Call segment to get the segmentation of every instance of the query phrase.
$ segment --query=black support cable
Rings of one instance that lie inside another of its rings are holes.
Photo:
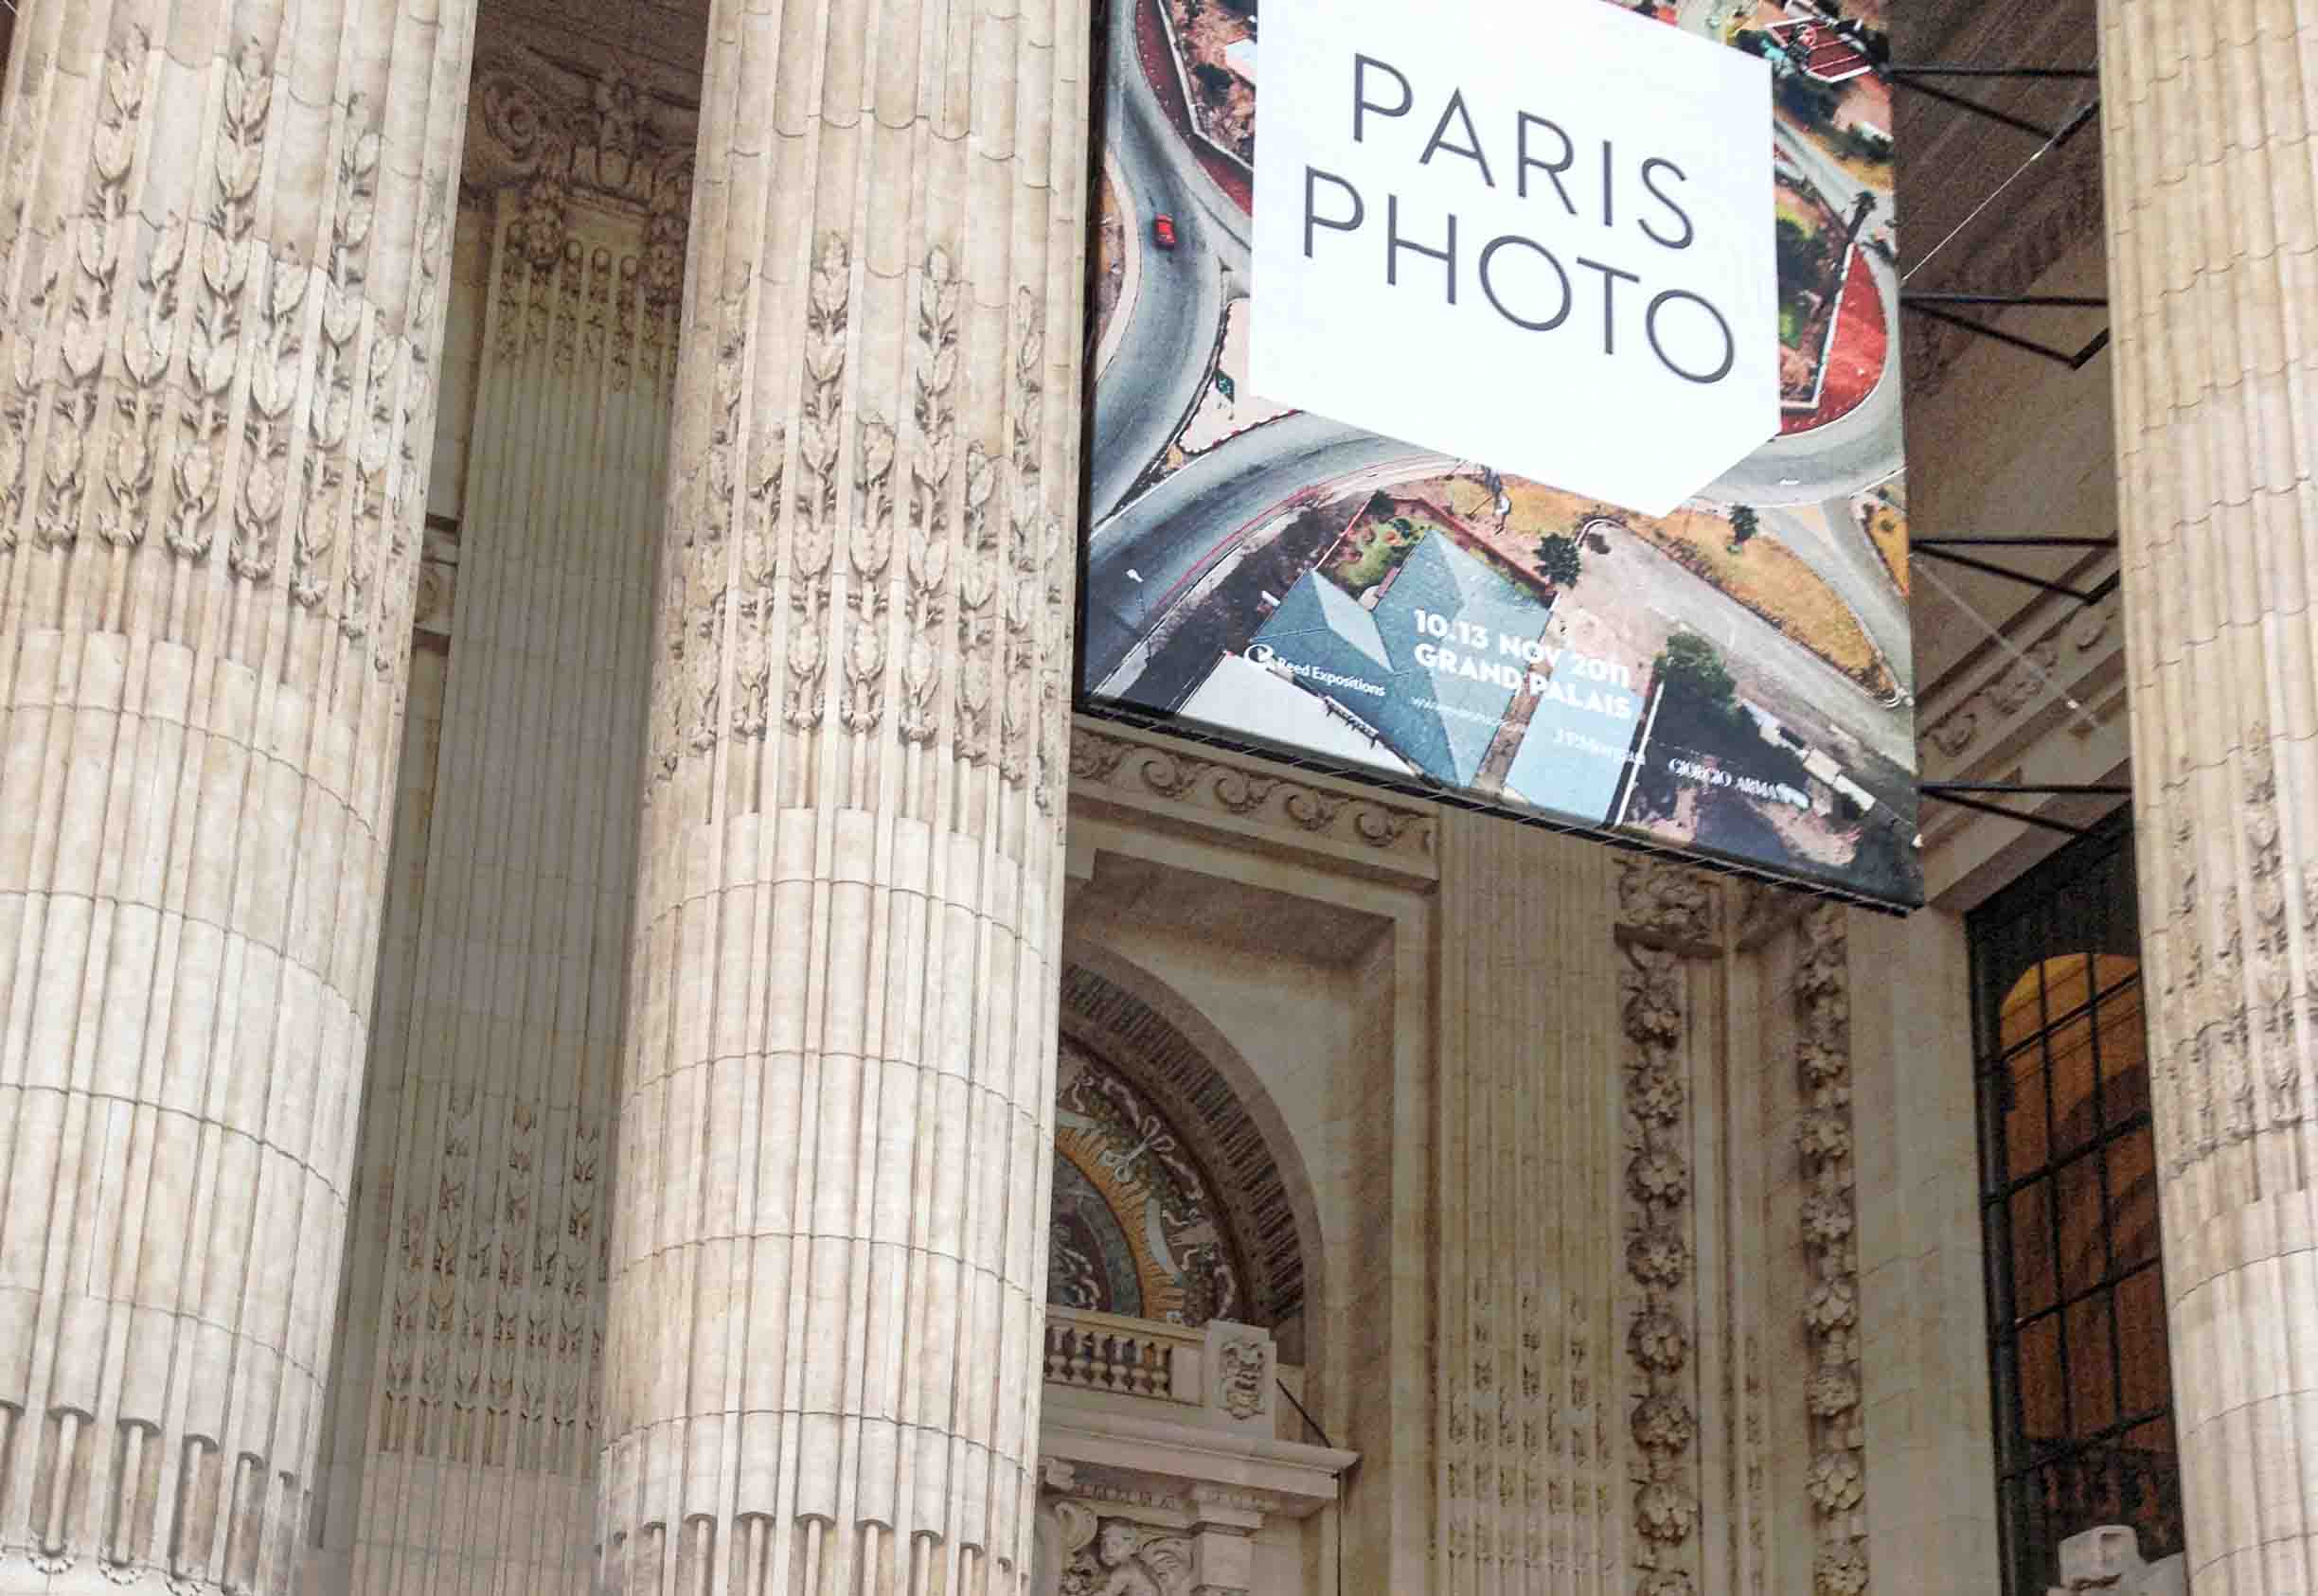
[[[2090,834],[2089,828],[2037,814],[2021,812],[1991,803],[1967,796],[1924,791],[1921,796],[1967,809],[2065,834],[2073,838],[2080,838]]]

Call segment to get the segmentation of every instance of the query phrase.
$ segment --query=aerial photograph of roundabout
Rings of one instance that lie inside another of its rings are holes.
[[[1088,701],[1245,742],[1898,903],[1919,897],[1889,85],[1879,70],[1886,1],[1596,0],[1763,58],[1770,66],[1778,341],[1778,433],[1667,516],[1652,517],[1268,401],[1247,380],[1260,36],[1258,0],[1111,0],[1097,43],[1101,78],[1081,691]],[[1423,381],[1379,362],[1378,383]]]

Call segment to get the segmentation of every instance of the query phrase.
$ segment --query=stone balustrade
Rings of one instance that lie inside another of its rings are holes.
[[[1275,1410],[1273,1391],[1279,1375],[1277,1350],[1268,1330],[1220,1320],[1197,1328],[1103,1313],[1048,1306],[1044,1333],[1044,1379],[1047,1386],[1176,1405],[1169,1419],[1229,1428],[1272,1426]]]
[[[1202,1387],[1196,1372],[1204,1339],[1203,1332],[1170,1324],[1095,1312],[1048,1306],[1044,1340],[1044,1375],[1046,1383],[1200,1406]]]

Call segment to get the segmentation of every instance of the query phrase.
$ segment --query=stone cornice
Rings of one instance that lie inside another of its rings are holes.
[[[1926,703],[1919,735],[1920,755],[1926,776],[1955,777],[1981,771],[2017,752],[2023,736],[2064,694],[2084,702],[2087,680],[2115,665],[2122,649],[2118,597],[2113,594],[2099,605],[2046,611],[2041,626],[2016,629],[2026,635],[2016,653],[1993,649]],[[2090,705],[2066,722],[2070,734],[2082,737],[2098,728]]]
[[[1154,733],[1080,719],[1072,730],[1071,789],[1074,801],[1097,802],[1197,823],[1278,846],[1426,880],[1437,878],[1437,809],[1428,804],[1277,766],[1251,755],[1225,753]]]
[[[1190,1515],[1199,1505],[1194,1494],[1221,1486],[1241,1500],[1266,1502],[1268,1511],[1300,1518],[1338,1500],[1340,1477],[1360,1460],[1360,1453],[1243,1432],[1225,1431],[1099,1410],[1075,1393],[1049,1387],[1042,1408],[1040,1457],[1043,1485],[1059,1493]]]

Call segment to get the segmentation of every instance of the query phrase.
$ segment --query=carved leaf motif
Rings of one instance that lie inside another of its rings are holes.
[[[786,722],[793,730],[809,731],[818,726],[823,714],[820,686],[825,665],[825,647],[822,632],[824,614],[811,607],[801,610],[792,623],[789,633],[788,664],[789,683],[785,712]]]
[[[892,428],[874,414],[862,422],[857,477],[857,510],[849,557],[860,584],[854,605],[866,614],[883,600],[877,590],[890,559],[892,533],[892,507],[889,488],[896,440]]]
[[[854,627],[846,665],[848,692],[843,718],[847,728],[860,736],[874,731],[882,720],[884,659],[883,640],[875,620],[865,614]]]

